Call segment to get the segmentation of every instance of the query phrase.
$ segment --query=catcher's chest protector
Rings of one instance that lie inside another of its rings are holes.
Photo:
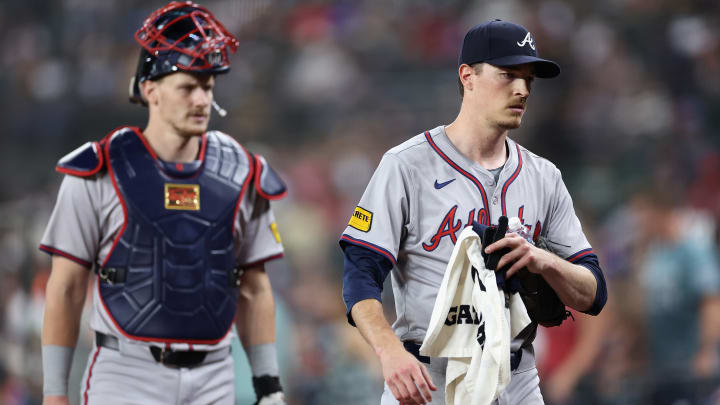
[[[100,270],[99,289],[101,300],[117,327],[127,336],[134,339],[156,341],[172,341],[212,344],[222,339],[230,329],[235,313],[237,297],[233,235],[233,226],[239,203],[252,177],[252,158],[241,146],[225,135],[211,132],[206,135],[199,163],[195,169],[174,171],[156,157],[139,133],[128,129],[115,132],[105,146],[105,155],[113,183],[125,213],[125,223],[116,239],[113,249]]]

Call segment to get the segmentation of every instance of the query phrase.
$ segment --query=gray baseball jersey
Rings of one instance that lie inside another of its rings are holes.
[[[558,170],[552,163],[530,152],[512,140],[507,138],[508,159],[501,171],[497,183],[490,172],[460,153],[447,137],[443,125],[410,139],[385,154],[368,185],[341,239],[346,242],[371,249],[387,257],[394,265],[391,276],[397,316],[392,328],[401,340],[419,343],[423,341],[446,266],[460,231],[474,221],[484,224],[496,224],[501,215],[519,217],[531,235],[542,235],[552,242],[555,252],[561,257],[573,261],[592,252],[574,211],[572,201]],[[523,341],[518,339],[512,343],[512,350],[518,350]]]

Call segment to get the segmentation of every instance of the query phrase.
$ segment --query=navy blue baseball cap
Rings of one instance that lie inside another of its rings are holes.
[[[551,78],[560,74],[560,66],[555,62],[537,57],[536,43],[529,31],[520,25],[496,19],[476,26],[468,31],[465,36],[459,58],[458,65],[466,64],[471,65],[475,63],[483,62],[497,66],[511,66],[529,63],[533,64],[535,69],[534,73],[537,78]]]

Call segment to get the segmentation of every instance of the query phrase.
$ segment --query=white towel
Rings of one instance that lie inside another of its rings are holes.
[[[466,227],[461,233],[453,251],[437,296],[426,336],[420,349],[422,355],[433,357],[447,357],[445,396],[447,405],[486,405],[497,399],[510,381],[510,341],[531,322],[520,296],[513,294],[509,297],[509,309],[505,308],[506,293],[497,289],[495,271],[485,269],[480,238],[470,227]],[[446,323],[450,308],[471,305],[477,310],[481,325],[459,321]],[[484,331],[484,345],[479,344],[478,330]],[[473,266],[476,270],[477,281],[473,281]]]

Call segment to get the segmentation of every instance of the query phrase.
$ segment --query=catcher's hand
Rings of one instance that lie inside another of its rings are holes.
[[[570,314],[566,309],[564,304],[560,299],[557,294],[541,275],[530,272],[526,267],[522,267],[513,277],[507,279],[507,273],[515,263],[503,263],[498,270],[498,265],[504,255],[510,253],[511,249],[507,248],[496,250],[489,254],[485,253],[485,248],[505,237],[508,221],[506,217],[501,216],[497,227],[486,227],[481,235],[483,256],[485,260],[486,268],[496,271],[496,275],[498,286],[508,293],[519,293],[524,303],[531,320],[541,325],[548,327],[560,325]],[[539,238],[536,246],[544,250],[551,251],[544,239]]]

